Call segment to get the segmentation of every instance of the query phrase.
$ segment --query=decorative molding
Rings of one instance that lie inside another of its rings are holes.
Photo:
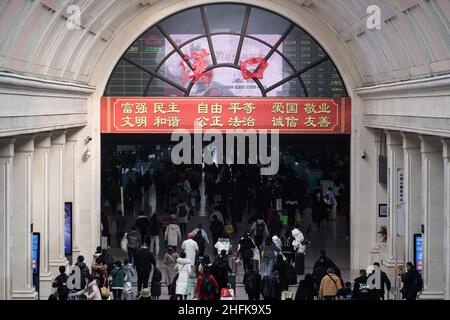
[[[394,98],[412,96],[417,97],[422,95],[429,96],[443,95],[450,96],[450,74],[446,75],[422,79],[412,80],[378,85],[367,87],[361,87],[354,90],[356,94],[364,100],[388,98]]]
[[[81,95],[88,96],[95,92],[96,88],[92,86],[75,83],[58,81],[35,77],[28,76],[5,72],[0,71],[0,88],[5,87],[13,88],[17,88],[21,89],[26,88],[32,89],[34,91],[45,91],[59,93],[68,93]]]

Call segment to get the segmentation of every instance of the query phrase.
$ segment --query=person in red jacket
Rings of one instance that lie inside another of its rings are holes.
[[[209,269],[208,267],[205,267],[202,273],[198,276],[197,283],[195,289],[195,293],[199,300],[214,300],[214,294],[219,290],[219,286],[215,278],[210,274]]]

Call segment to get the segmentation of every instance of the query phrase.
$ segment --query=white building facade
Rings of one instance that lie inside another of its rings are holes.
[[[2,0],[0,7],[0,299],[37,299],[37,294],[32,285],[31,232],[41,233],[40,282],[40,295],[46,297],[60,265],[69,265],[64,253],[64,202],[73,202],[73,255],[82,254],[89,261],[100,240],[100,99],[115,65],[131,43],[148,28],[165,17],[192,6],[221,1],[181,0],[118,0],[110,1]],[[446,0],[418,0],[374,1],[381,10],[381,28],[368,29],[366,23],[373,13],[367,13],[367,1],[297,0],[248,0],[244,3],[261,7],[285,17],[306,30],[320,43],[333,60],[342,76],[352,103],[351,168],[351,269],[358,270],[377,260],[394,277],[395,265],[414,260],[413,234],[422,234],[424,289],[421,299],[450,299],[450,2]],[[380,155],[387,158],[387,184],[379,180]],[[383,242],[378,232],[383,225],[388,229],[387,242]],[[387,204],[388,217],[380,217],[380,205]],[[81,28],[71,28],[67,21],[79,23]],[[79,7],[81,16],[73,15]]]

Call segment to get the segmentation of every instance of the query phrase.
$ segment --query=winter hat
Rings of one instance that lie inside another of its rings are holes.
[[[149,288],[145,288],[142,290],[141,297],[145,298],[149,298],[151,295],[151,293]]]

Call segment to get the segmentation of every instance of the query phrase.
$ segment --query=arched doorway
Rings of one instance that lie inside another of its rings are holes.
[[[297,99],[306,115],[330,111],[344,116],[347,93],[341,77],[328,54],[310,35],[290,21],[276,14],[254,6],[234,4],[216,4],[194,7],[177,13],[164,19],[143,33],[128,49],[118,62],[106,86],[103,109],[110,111],[102,113],[102,128],[104,145],[114,146],[104,153],[104,159],[124,148],[123,145],[135,145],[127,155],[143,152],[144,159],[132,156],[132,161],[143,161],[150,156],[158,158],[155,153],[167,140],[153,141],[154,147],[148,142],[157,138],[144,137],[140,134],[157,133],[167,133],[172,127],[169,122],[157,123],[155,117],[142,119],[135,114],[146,115],[152,107],[154,113],[165,113],[160,107],[159,99],[170,97],[170,101],[187,101],[184,97],[198,97],[214,99],[221,97],[229,97],[273,99]],[[330,123],[323,125],[317,122],[308,127],[306,117],[299,132],[313,134],[297,140],[286,136],[286,157],[294,157],[293,166],[305,166],[297,176],[307,179],[305,192],[312,193],[316,187],[325,195],[327,191],[326,183],[332,182],[332,190],[340,178],[331,177],[337,167],[320,168],[319,162],[345,160],[345,184],[349,188],[349,127],[345,128],[345,120],[337,117],[333,128],[341,125],[340,135],[327,136],[323,133],[337,133],[332,130],[318,130],[328,128]],[[349,230],[347,226],[339,236],[348,244],[335,246],[332,250],[348,249]],[[332,111],[325,105],[323,111],[319,100],[340,101]],[[103,174],[103,190],[112,185],[108,179],[113,176],[109,170]],[[128,127],[126,136],[112,135],[121,131],[110,131],[111,127]],[[345,252],[345,269],[349,271],[349,252]],[[300,149],[309,148],[307,153],[296,158]],[[126,189],[128,182],[122,176],[119,183]],[[119,159],[121,174],[125,174],[123,159]],[[328,245],[326,241],[315,248],[318,257],[318,250]],[[122,108],[119,120],[114,110]],[[321,145],[316,151],[311,145],[315,142]],[[305,170],[319,170],[313,174],[305,174]],[[139,215],[135,207],[129,214]],[[149,100],[141,100],[145,97],[157,97]],[[304,158],[319,157],[319,161]],[[143,200],[138,206],[144,210]],[[252,68],[244,63],[257,65]],[[116,161],[111,167],[117,167]],[[177,111],[178,104],[173,104]],[[171,146],[164,146],[167,151]],[[135,181],[131,190],[135,189]]]

